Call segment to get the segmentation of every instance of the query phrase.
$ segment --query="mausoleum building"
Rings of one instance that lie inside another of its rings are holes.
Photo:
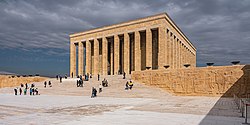
[[[153,70],[158,70],[179,69],[189,67],[189,68],[196,67],[196,49],[194,46],[180,29],[166,13],[163,13],[143,18],[112,25],[72,34],[70,36],[70,74],[77,75],[83,75],[88,73],[94,75],[98,74],[103,75],[115,75],[124,73],[130,74],[134,71]]]

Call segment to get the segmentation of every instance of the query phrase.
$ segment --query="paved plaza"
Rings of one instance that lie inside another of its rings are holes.
[[[209,97],[193,96],[174,96],[157,88],[149,87],[141,84],[135,83],[134,88],[128,91],[125,91],[123,82],[126,82],[119,76],[116,76],[108,78],[110,86],[106,88],[104,88],[103,93],[98,94],[96,98],[90,98],[90,90],[92,86],[96,86],[99,84],[97,80],[92,79],[89,81],[84,83],[84,87],[77,88],[76,85],[75,79],[71,79],[65,80],[61,83],[54,79],[51,79],[53,87],[51,88],[43,88],[43,82],[35,83],[36,87],[38,87],[41,95],[33,96],[26,95],[16,96],[13,94],[13,88],[4,88],[0,89],[0,125],[7,125],[23,124],[30,125],[68,125],[70,124],[79,125],[83,124],[98,125],[106,124],[104,125],[137,125],[141,124],[146,125],[164,125],[168,124],[175,125],[241,125],[244,121],[244,120],[238,110],[232,98]]]

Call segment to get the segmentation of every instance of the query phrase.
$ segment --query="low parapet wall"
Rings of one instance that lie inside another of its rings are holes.
[[[195,68],[180,69],[176,69],[156,70],[136,71],[132,72],[132,79],[137,82],[145,84],[151,86],[155,86],[163,89],[175,95],[206,96],[220,96],[231,97],[235,94],[241,97],[246,96],[250,91],[250,65],[235,65],[233,66],[215,66]]]
[[[22,84],[34,82],[40,82],[45,80],[48,78],[36,76],[37,77],[17,77],[13,78],[9,75],[0,75],[0,88],[9,87],[14,87],[18,86],[20,87],[21,82]]]

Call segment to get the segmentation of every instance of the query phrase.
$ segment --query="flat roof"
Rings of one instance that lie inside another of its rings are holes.
[[[86,34],[94,33],[95,32],[99,32],[105,30],[112,29],[110,28],[115,28],[119,27],[133,24],[138,23],[140,22],[154,19],[162,18],[166,17],[164,18],[175,28],[176,26],[176,31],[180,33],[180,35],[182,35],[188,42],[191,46],[192,47],[196,50],[195,46],[192,43],[181,30],[174,22],[165,11],[164,13],[160,13],[155,15],[147,16],[148,17],[139,18],[132,20],[127,21],[114,24],[104,26],[95,28],[88,30],[74,33],[69,35],[70,37],[71,38],[79,36]]]

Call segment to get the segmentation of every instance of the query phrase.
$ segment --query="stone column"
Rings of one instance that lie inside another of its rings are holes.
[[[108,62],[107,58],[108,54],[108,42],[106,37],[105,36],[102,40],[102,61],[103,75],[107,75]]]
[[[110,61],[111,59],[110,64],[110,69],[111,71],[110,70],[112,76],[114,74],[113,70],[114,68],[114,64],[113,66],[114,62],[113,64],[114,60],[114,44],[113,46],[114,42],[112,40],[110,46],[111,44],[110,48],[111,47],[110,51],[111,49],[110,57],[111,55],[111,58]]]
[[[181,47],[181,52],[182,56],[181,56],[182,58],[181,61],[182,59],[181,64],[181,68],[185,67],[183,66],[184,64],[184,44],[182,44]]]
[[[159,27],[159,31],[158,33],[159,37],[158,50],[158,67],[159,65],[158,69],[164,69],[165,63],[166,65],[165,56],[166,55],[165,51],[167,52],[166,46],[167,38],[166,27],[162,26],[163,27]]]
[[[140,42],[140,35],[139,31],[135,31],[135,71],[141,71],[141,57]]]
[[[129,74],[129,52],[130,48],[129,47],[129,34],[128,33],[124,33],[124,72],[125,70],[126,74]]]
[[[174,57],[175,61],[174,60],[175,68],[176,70],[178,67],[178,59],[177,61],[178,57],[177,58],[178,54],[177,51],[178,53],[177,48],[177,37],[175,37],[174,42],[174,51],[175,53]]]
[[[177,38],[176,36],[174,43],[175,41],[175,69],[179,68],[178,67],[178,45]]]
[[[174,46],[173,41],[173,35],[174,34],[170,33],[170,50],[169,51],[170,55],[169,53],[170,57],[170,68],[173,69],[174,67],[174,62],[173,64],[174,60],[174,52],[173,54],[174,50],[173,44]],[[172,35],[171,36],[171,34],[172,34]]]
[[[150,71],[152,68],[152,33],[151,29],[147,28],[146,31],[146,67],[151,67]]]
[[[119,42],[120,44],[119,40],[119,37],[120,36],[116,35],[114,37],[114,72],[116,76],[118,74],[119,66],[119,47],[120,49]]]
[[[178,43],[179,39],[178,41],[176,36],[175,41],[175,43],[176,47],[175,45],[176,51],[176,63],[175,61],[176,65],[176,69],[180,68],[179,67],[179,55],[178,51],[179,53],[178,48]]]
[[[70,41],[70,74],[69,74],[71,78],[72,74],[73,72],[73,76],[76,76],[76,47],[73,41]]]
[[[166,45],[165,49],[166,47],[165,54],[165,61],[166,65],[170,65],[170,36],[169,32],[170,31],[166,32],[167,40],[165,45]]]
[[[78,44],[78,75],[84,76],[83,75],[83,44],[84,43],[80,42]]]
[[[185,48],[185,64],[188,64],[188,56],[187,45]]]
[[[187,63],[190,64],[190,53],[188,48],[187,51]]]
[[[196,53],[194,53],[194,65],[196,68]]]
[[[181,60],[182,62],[181,58],[182,54],[181,53],[181,41],[179,39],[178,49],[179,47],[179,68],[181,68]]]
[[[90,72],[91,68],[91,44],[89,40],[86,40],[86,73],[90,74],[91,70]]]
[[[189,49],[188,54],[189,63],[191,66],[192,68],[191,61],[191,53]]]
[[[93,75],[97,75],[99,72],[99,42],[95,37],[94,42],[94,70]]]
[[[194,61],[192,52],[190,53],[191,59],[191,66],[194,67]]]
[[[172,47],[173,51],[173,69],[176,69],[176,44],[175,39],[176,39],[173,35],[173,49]]]
[[[178,68],[181,68],[181,43],[179,39],[178,44],[178,60],[179,60],[178,64]]]
[[[186,49],[184,44],[183,48],[183,52],[184,56],[183,54],[184,58],[183,56],[184,60],[183,58],[183,63],[186,64]]]

